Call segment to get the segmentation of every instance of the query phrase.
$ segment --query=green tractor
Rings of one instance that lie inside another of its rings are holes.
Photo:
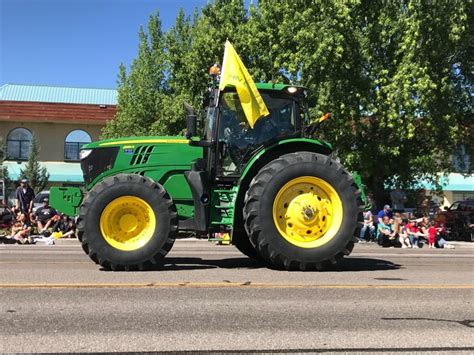
[[[197,116],[191,106],[187,105],[187,137],[165,136],[132,137],[94,142],[83,147],[80,153],[86,192],[73,187],[51,189],[51,205],[67,215],[78,216],[78,236],[84,250],[93,261],[105,268],[115,270],[142,270],[162,262],[178,235],[211,238],[217,233],[229,233],[231,243],[247,256],[265,261],[273,268],[292,270],[320,270],[336,262],[353,250],[355,231],[361,218],[364,197],[362,184],[331,157],[332,145],[312,137],[319,123],[310,124],[306,100],[307,92],[306,88],[281,84],[261,83],[256,85],[270,113],[250,128],[235,89],[210,89],[206,101],[206,114],[202,121],[202,136],[196,133]]]

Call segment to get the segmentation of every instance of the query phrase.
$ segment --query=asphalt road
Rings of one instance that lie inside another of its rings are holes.
[[[471,245],[461,245],[454,250],[422,249],[382,249],[372,245],[357,245],[353,253],[333,270],[322,272],[291,272],[270,270],[263,265],[241,256],[233,247],[213,245],[205,241],[177,241],[163,268],[146,272],[111,272],[102,270],[85,256],[76,241],[62,241],[60,245],[49,246],[0,245],[0,352],[81,352],[148,351],[308,353],[321,352],[363,352],[398,351],[436,353],[474,353],[474,311],[472,302],[474,293],[474,250]]]

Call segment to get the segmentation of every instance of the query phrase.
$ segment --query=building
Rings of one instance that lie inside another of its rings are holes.
[[[422,186],[426,189],[427,195],[432,196],[431,200],[438,202],[443,206],[450,206],[456,201],[465,200],[469,198],[474,198],[474,175],[472,174],[450,173],[446,178],[440,175],[439,178],[440,182],[443,187],[443,198],[441,199],[436,196],[436,190],[434,185],[423,181]]]
[[[4,164],[7,168],[11,179],[18,179],[20,172],[28,158],[31,142],[35,135],[40,151],[40,164],[47,169],[50,175],[50,186],[66,186],[82,184],[83,180],[79,162],[79,149],[84,144],[99,139],[101,130],[107,121],[113,118],[116,111],[117,91],[112,89],[98,89],[6,84],[0,87],[0,136],[5,147],[6,157]]]

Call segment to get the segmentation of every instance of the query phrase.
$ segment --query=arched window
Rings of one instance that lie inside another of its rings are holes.
[[[15,128],[8,133],[7,140],[7,159],[27,160],[30,150],[33,137],[32,133],[28,129],[22,128]]]
[[[91,142],[91,138],[89,134],[82,130],[72,130],[67,136],[65,142],[65,160],[75,161],[79,160],[79,152],[82,146],[86,144]]]

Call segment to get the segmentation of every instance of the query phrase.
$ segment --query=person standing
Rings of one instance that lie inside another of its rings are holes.
[[[439,229],[435,227],[435,222],[433,221],[431,221],[429,225],[429,227],[427,231],[428,233],[428,242],[429,248],[435,248],[436,236],[437,233]]]
[[[404,208],[404,204],[407,200],[406,194],[405,193],[398,184],[395,190],[391,190],[390,197],[392,202],[393,210],[399,212],[403,212],[405,207]]]
[[[17,209],[26,214],[29,220],[29,216],[32,211],[33,205],[33,201],[35,197],[34,190],[29,186],[27,178],[20,181],[20,185],[15,192],[16,204]]]

